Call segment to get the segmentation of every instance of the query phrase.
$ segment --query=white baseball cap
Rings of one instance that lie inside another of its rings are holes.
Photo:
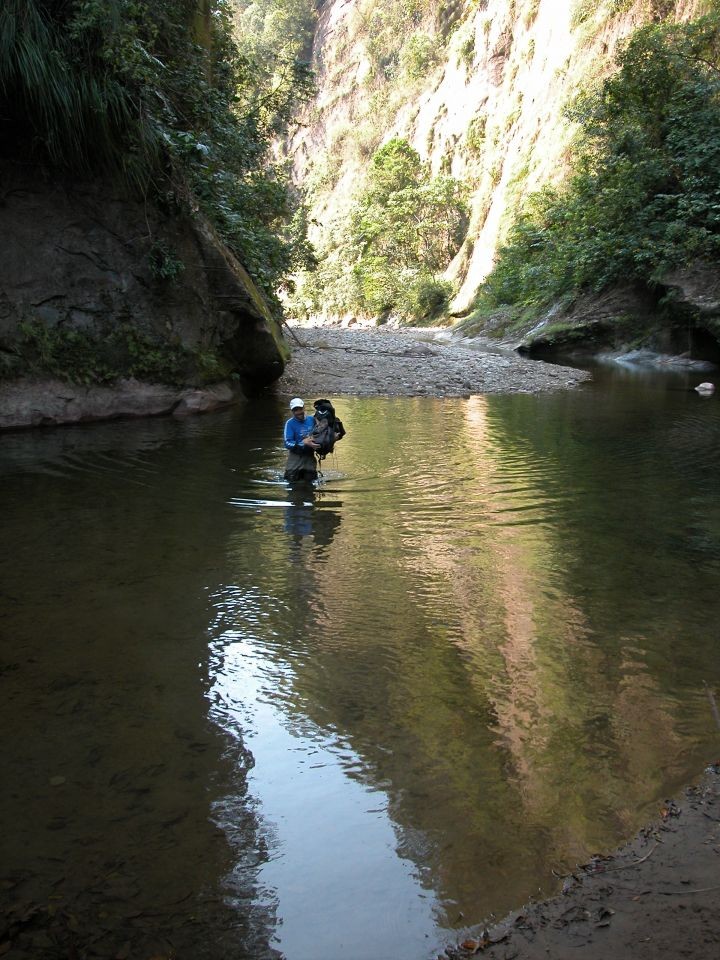
[[[297,408],[302,408],[305,406],[304,401],[300,398],[295,397],[291,400],[289,404],[291,411]]]

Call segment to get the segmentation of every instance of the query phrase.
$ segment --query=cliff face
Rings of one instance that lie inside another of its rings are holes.
[[[562,112],[581,84],[585,84],[609,71],[619,44],[643,23],[662,14],[685,20],[701,12],[702,3],[684,0],[678,2],[605,0],[481,0],[451,3],[418,2],[411,17],[403,13],[411,6],[368,0],[327,0],[320,12],[312,54],[319,90],[289,145],[296,178],[308,188],[314,225],[313,241],[325,248],[348,211],[352,194],[374,149],[392,136],[405,137],[436,172],[446,172],[465,182],[471,190],[471,220],[465,242],[446,273],[458,285],[453,312],[464,312],[489,269],[510,217],[524,195],[562,177],[574,129]],[[417,49],[426,51],[418,67]]]
[[[279,378],[288,354],[281,332],[251,279],[201,218],[166,214],[150,205],[130,199],[110,182],[68,183],[44,181],[39,173],[7,165],[2,171],[3,194],[0,206],[0,230],[6,239],[0,264],[0,360],[14,356],[26,326],[52,331],[79,332],[102,339],[126,323],[152,343],[165,343],[199,357],[212,352],[247,394]],[[19,383],[4,384],[4,407],[16,410],[8,423],[4,417],[0,427],[131,414],[167,412],[180,406],[185,412],[230,401],[238,389],[208,390],[206,403],[198,399],[196,388],[205,380],[190,366],[182,388],[163,387],[161,401],[143,402],[143,391],[124,385],[101,388],[102,401],[98,406],[97,391],[78,389],[67,415],[51,400],[55,389],[36,383],[27,402]],[[171,259],[183,267],[163,280],[162,269]]]

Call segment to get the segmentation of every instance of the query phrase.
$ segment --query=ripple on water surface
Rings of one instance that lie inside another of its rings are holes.
[[[108,425],[9,438],[1,468],[8,507],[4,525],[4,623],[14,644],[3,663],[2,721],[9,737],[3,814],[17,829],[3,844],[9,871],[29,871],[37,898],[65,878],[80,896],[114,871],[132,913],[155,908],[170,931],[178,920],[170,903],[188,896],[197,925],[180,936],[188,956],[261,957],[270,941],[290,960],[430,958],[463,929],[554,887],[556,873],[631,833],[654,804],[699,772],[710,753],[713,733],[703,681],[712,682],[720,532],[718,415],[712,402],[698,407],[687,395],[631,390],[457,400],[338,400],[348,431],[317,487],[291,491],[280,479],[285,455],[278,441],[286,412],[273,401],[198,421]]]

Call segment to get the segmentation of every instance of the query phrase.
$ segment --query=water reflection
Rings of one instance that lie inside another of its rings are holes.
[[[267,956],[269,913],[256,896],[256,869],[263,856],[255,814],[246,796],[246,772],[251,760],[242,745],[208,720],[206,693],[208,686],[206,588],[216,561],[220,530],[211,491],[225,471],[217,456],[206,459],[203,478],[197,477],[188,450],[198,456],[207,438],[167,421],[86,427],[6,436],[2,440],[3,531],[0,672],[0,724],[3,730],[2,852],[3,910],[22,904],[23,916],[11,956],[117,955],[218,957]],[[240,870],[238,849],[214,823],[213,797],[219,791],[233,796],[233,826],[246,854]],[[222,899],[224,892],[243,899],[242,911]],[[217,880],[235,870],[235,883],[223,890]],[[198,537],[198,520],[205,517],[205,536]]]
[[[261,875],[279,891],[278,914],[291,919],[278,930],[282,949],[298,960],[346,955],[343,925],[359,918],[373,934],[372,956],[417,956],[432,915],[434,948],[465,919],[505,911],[539,889],[552,890],[554,874],[631,833],[656,800],[701,769],[712,737],[702,693],[702,662],[712,659],[710,621],[719,604],[697,606],[695,591],[716,582],[716,564],[699,571],[673,543],[699,505],[706,517],[717,512],[717,496],[678,455],[677,434],[694,457],[718,463],[713,441],[718,420],[646,381],[640,390],[599,395],[362,403],[343,460],[342,525],[323,555],[324,581],[342,586],[328,593],[316,590],[317,551],[287,556],[265,540],[262,561],[248,558],[248,542],[231,547],[241,581],[252,584],[264,612],[251,629],[223,594],[224,617],[214,627],[218,659],[243,644],[232,668],[218,660],[217,688],[239,703],[262,702],[262,723],[250,719],[257,763],[251,785],[275,825],[270,860]],[[364,912],[373,899],[352,882],[352,866],[370,850],[379,889],[406,890],[409,915],[404,946],[394,942],[396,915]],[[346,892],[342,921],[325,919],[323,873],[303,874],[309,851],[297,849],[298,836],[315,838],[314,857]],[[392,843],[376,843],[370,814],[353,819],[357,786],[368,792],[367,807],[392,828]],[[301,499],[286,532],[307,543],[312,509]],[[318,802],[326,823],[353,825],[336,847],[313,825]],[[330,787],[316,771],[330,768],[344,774]],[[437,447],[452,422],[455,442]],[[694,502],[678,498],[686,484],[695,492]],[[366,957],[365,946],[352,948],[347,956]],[[705,536],[716,544],[718,525]],[[338,858],[350,869],[336,873]]]
[[[342,501],[331,499],[333,495],[324,489],[318,489],[314,484],[292,484],[289,489],[288,500],[284,512],[284,531],[299,545],[303,538],[311,537],[316,547],[327,547],[332,540],[341,521]]]
[[[340,413],[350,430],[319,487],[291,490],[281,481],[283,405],[269,403],[185,423],[125,424],[7,438],[3,475],[5,556],[0,562],[4,588],[0,721],[9,731],[3,816],[17,828],[3,839],[5,871],[25,897],[41,899],[55,889],[94,908],[88,889],[120,894],[115,927],[149,924],[193,956],[266,956],[276,947],[290,960],[417,960],[434,955],[460,928],[516,906],[582,857],[620,841],[710,758],[714,734],[703,682],[718,683],[715,643],[720,557],[720,406],[648,377],[565,394],[444,400],[346,400]]]

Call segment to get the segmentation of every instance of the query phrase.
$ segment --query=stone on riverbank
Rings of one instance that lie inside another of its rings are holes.
[[[453,339],[449,330],[422,328],[385,328],[292,327],[291,332],[292,357],[277,387],[284,395],[305,394],[326,392],[332,395],[465,397],[474,394],[505,393],[532,393],[573,388],[590,378],[586,371],[520,357],[512,350],[478,339],[459,342]]]

